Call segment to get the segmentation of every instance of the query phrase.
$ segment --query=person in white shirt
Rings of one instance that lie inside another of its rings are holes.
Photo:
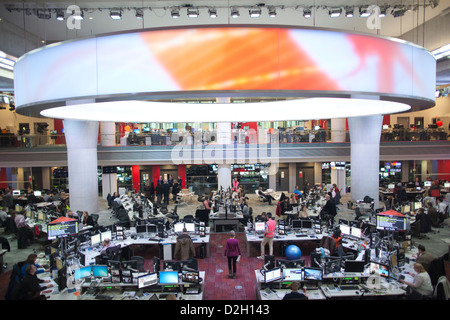
[[[419,293],[423,295],[428,295],[428,296],[433,294],[433,287],[431,281],[431,279],[429,275],[423,266],[419,263],[415,263],[413,268],[416,273],[417,274],[412,274],[410,275],[414,277],[414,282],[407,282],[404,280],[398,280],[402,283],[406,284],[411,287],[413,288]]]

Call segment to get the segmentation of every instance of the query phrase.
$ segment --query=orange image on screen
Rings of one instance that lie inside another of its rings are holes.
[[[339,86],[314,64],[306,52],[303,52],[289,35],[289,31],[277,28],[270,29],[252,28],[201,28],[192,30],[171,30],[143,33],[142,37],[152,53],[182,90],[339,90]]]

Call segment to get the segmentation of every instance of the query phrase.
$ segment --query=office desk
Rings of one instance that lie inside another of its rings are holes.
[[[213,224],[213,228],[214,232],[217,232],[217,227],[220,226],[224,226],[229,225],[233,226],[234,230],[237,232],[239,231],[239,227],[240,219],[243,219],[243,215],[237,214],[238,215],[231,214],[229,214],[233,216],[225,218],[224,218],[217,215],[218,214],[212,214],[214,215],[210,215],[209,219]]]
[[[315,234],[306,236],[298,237],[294,234],[291,233],[284,235],[276,235],[273,240],[274,244],[278,242],[293,242],[314,241],[320,241],[325,234]],[[245,240],[247,252],[247,256],[250,256],[250,244],[252,243],[256,243],[260,244],[263,240],[262,235],[257,235],[253,232],[246,232],[246,236]]]
[[[171,236],[167,238],[160,238],[161,241],[153,240],[149,240],[149,238],[135,238],[137,239],[128,238],[122,241],[111,241],[115,245],[121,245],[121,247],[127,247],[137,245],[157,245],[162,246],[163,250],[163,260],[173,260],[172,252],[173,247],[176,243],[177,239],[175,236]],[[206,234],[204,238],[197,235],[191,235],[194,245],[200,245],[202,244],[206,245],[206,256],[209,257],[210,255],[210,239],[209,234]],[[95,264],[95,259],[100,253],[100,247],[95,249],[87,250],[81,252],[85,255],[85,265]],[[158,237],[154,237],[156,238],[151,239],[158,239]]]
[[[172,292],[173,287],[169,288],[162,284],[158,284],[144,288],[139,289],[137,283],[114,283],[98,281],[98,283],[82,283],[76,286],[75,292],[71,292],[66,288],[60,292],[56,290],[53,292],[47,292],[46,297],[51,300],[99,300],[97,294],[111,297],[111,300],[150,300],[154,294],[160,299],[163,300],[162,295],[176,293],[178,299],[185,300],[203,300],[204,295],[205,271],[200,271],[200,277],[204,280],[199,284],[194,284],[182,282],[179,283],[178,288],[182,292]],[[199,293],[195,294],[184,293],[184,291],[194,287],[200,288]],[[103,291],[100,293],[96,292],[94,293],[90,291]]]
[[[409,200],[418,195],[422,195],[422,197],[426,190],[424,189],[423,189],[419,191],[417,190],[412,190],[406,191],[406,194]],[[393,191],[389,190],[384,190],[380,189],[379,192],[380,197],[381,195],[381,201],[383,201],[384,202],[386,197],[391,196],[391,197],[395,195],[394,194]]]

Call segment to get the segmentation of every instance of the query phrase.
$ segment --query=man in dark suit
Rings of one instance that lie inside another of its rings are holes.
[[[321,219],[324,219],[329,218],[330,220],[330,224],[332,227],[334,222],[334,218],[337,214],[336,207],[336,205],[334,201],[328,193],[326,196],[326,202],[321,211],[320,214]]]
[[[26,273],[20,284],[20,293],[19,299],[28,300],[46,300],[45,295],[41,295],[41,291],[52,287],[52,284],[48,284],[44,286],[41,286],[41,283],[49,283],[51,280],[43,280],[39,279],[36,275],[36,265],[30,264],[26,269]]]

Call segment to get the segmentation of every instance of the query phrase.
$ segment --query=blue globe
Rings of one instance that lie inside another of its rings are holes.
[[[290,245],[286,248],[285,252],[285,256],[286,256],[288,260],[296,260],[300,258],[302,253],[299,247],[295,245]]]

